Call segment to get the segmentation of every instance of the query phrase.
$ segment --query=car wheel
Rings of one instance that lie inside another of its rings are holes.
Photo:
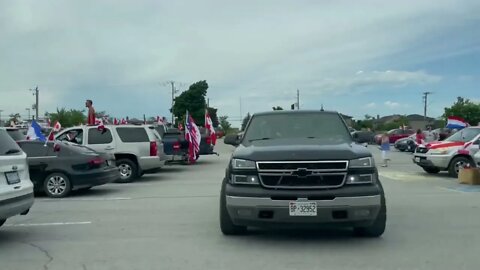
[[[466,167],[474,167],[475,165],[471,160],[465,157],[461,156],[454,158],[450,164],[449,169],[449,175],[456,178],[458,175],[460,170]]]
[[[220,226],[221,230],[224,235],[239,235],[243,234],[247,232],[247,227],[243,226],[238,226],[234,224],[233,223],[227,210],[226,205],[226,197],[225,190],[226,184],[224,179],[224,184],[223,182],[221,192],[220,199]]]
[[[69,179],[65,174],[61,173],[53,173],[49,175],[48,175],[45,180],[43,185],[44,187],[44,191],[47,196],[54,198],[60,198],[65,197],[71,192],[72,188],[71,183]]]
[[[117,166],[118,167],[120,172],[120,177],[118,181],[117,179],[117,182],[124,183],[128,183],[134,180],[135,176],[136,178],[138,174],[138,168],[136,164],[132,161],[129,159],[121,159],[116,162]]]
[[[436,174],[440,172],[440,169],[436,168],[424,167],[423,170],[428,173],[431,174]]]
[[[6,219],[0,219],[0,228],[6,221]]]
[[[384,233],[386,226],[387,212],[386,208],[385,197],[382,197],[381,207],[376,219],[375,220],[373,224],[367,227],[358,227],[354,228],[354,231],[355,235],[362,237],[379,237]]]

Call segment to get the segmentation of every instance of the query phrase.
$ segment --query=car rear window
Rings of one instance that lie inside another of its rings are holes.
[[[107,144],[112,142],[112,135],[110,129],[106,128],[102,130],[98,130],[97,128],[90,128],[88,131],[88,144]]]
[[[7,132],[10,137],[15,141],[19,141],[25,139],[25,137],[20,130],[16,129],[7,129]]]
[[[22,151],[15,141],[13,140],[5,130],[0,130],[0,155],[9,155],[18,154],[22,153]]]
[[[24,142],[20,142],[19,144],[22,149],[27,155],[27,157],[42,157],[46,156],[47,152],[47,148],[44,143],[33,141],[28,141]]]
[[[122,142],[128,143],[143,142],[149,142],[149,138],[147,133],[146,132],[145,128],[141,127],[136,128],[118,127],[117,132]]]

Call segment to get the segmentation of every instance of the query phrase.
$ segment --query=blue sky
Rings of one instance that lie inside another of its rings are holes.
[[[95,108],[119,117],[128,116],[133,117],[167,115],[171,103],[168,81],[175,80],[181,91],[197,80],[207,80],[210,86],[208,95],[212,106],[217,107],[220,115],[227,115],[234,121],[242,114],[268,110],[277,105],[286,108],[295,101],[296,89],[301,89],[301,109],[319,109],[322,103],[326,109],[335,110],[360,118],[367,114],[374,115],[423,113],[422,92],[431,91],[428,116],[441,116],[444,107],[452,104],[458,95],[480,102],[480,34],[480,2],[471,0],[459,1],[444,0],[434,1],[360,1],[252,1],[232,2],[215,0],[201,1],[0,1],[0,109],[3,115],[16,112],[23,114],[35,100],[28,89],[38,85],[41,91],[40,111],[54,111],[56,107],[83,108],[85,98],[93,99]]]

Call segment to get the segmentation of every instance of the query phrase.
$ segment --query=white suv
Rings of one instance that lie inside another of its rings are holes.
[[[0,129],[0,226],[4,224],[7,219],[13,216],[21,214],[26,215],[32,206],[34,201],[33,186],[29,176],[29,173],[26,154],[22,151],[12,138],[8,135],[7,131]]]
[[[141,176],[145,173],[154,172],[164,166],[166,159],[163,149],[163,143],[161,137],[153,126],[141,125],[106,125],[104,129],[100,130],[98,126],[84,126],[68,128],[56,135],[56,140],[67,141],[83,145],[101,153],[105,153],[113,155],[120,170],[120,180],[117,182],[130,182],[136,178]]]

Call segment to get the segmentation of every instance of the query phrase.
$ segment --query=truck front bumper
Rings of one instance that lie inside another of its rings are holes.
[[[238,188],[227,184],[226,207],[233,224],[244,226],[273,227],[314,227],[322,225],[368,226],[374,222],[381,208],[383,192],[380,188],[374,186],[366,187],[354,187],[342,188],[334,190],[314,190],[303,192],[271,190],[267,190],[260,188],[261,193],[270,193],[270,196],[259,196],[258,188],[241,188],[246,190],[250,189],[258,191],[252,196],[239,195]],[[317,216],[290,216],[289,205],[291,201],[302,201],[315,202],[317,206]],[[335,191],[342,191],[335,196]],[[355,188],[359,190],[356,196]],[[237,192],[232,192],[235,188]]]

